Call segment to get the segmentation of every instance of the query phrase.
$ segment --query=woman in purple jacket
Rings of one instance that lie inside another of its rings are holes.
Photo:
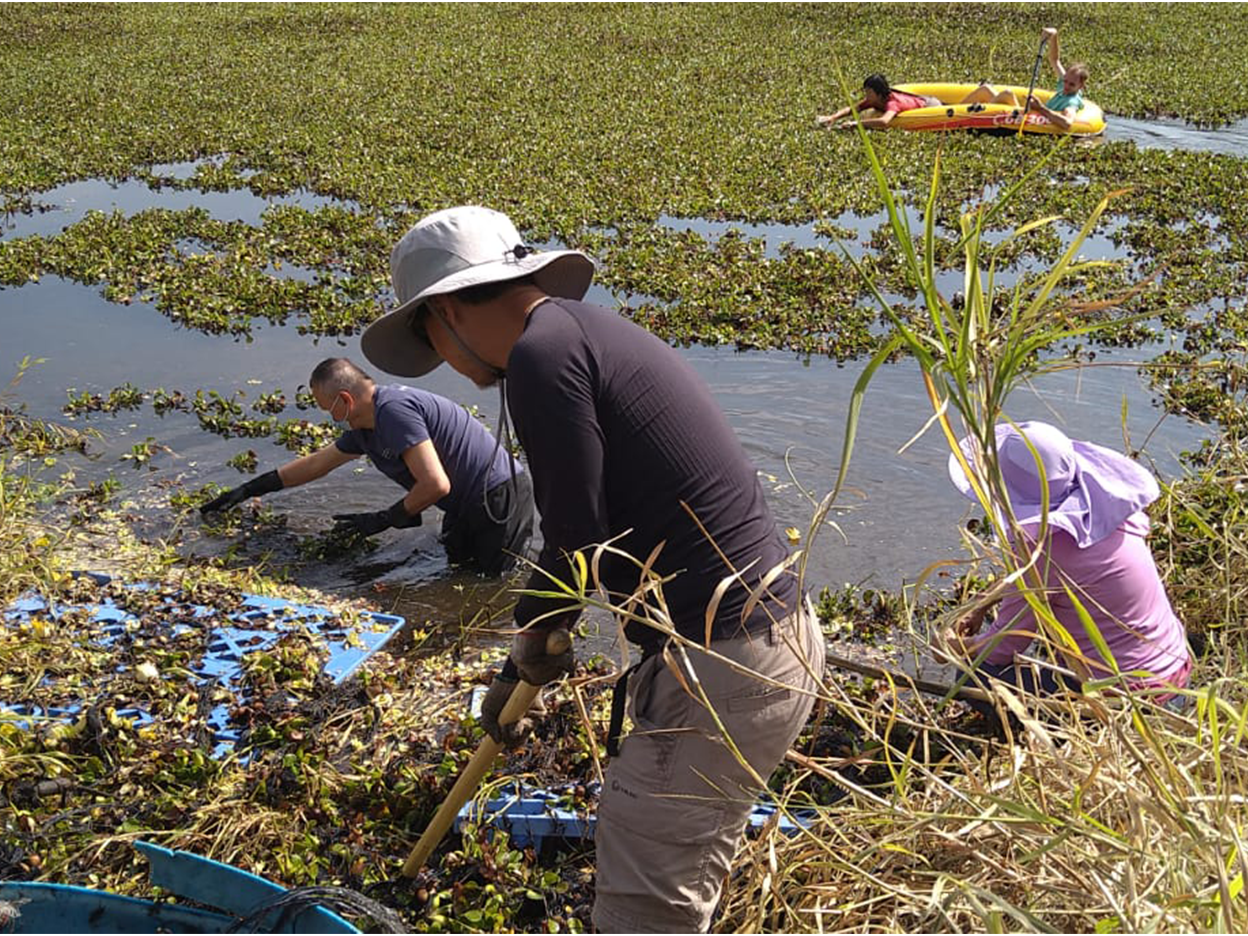
[[[1192,665],[1184,626],[1172,610],[1146,538],[1150,521],[1142,509],[1159,496],[1157,481],[1147,470],[1124,456],[1090,442],[1072,441],[1052,425],[1036,421],[996,427],[997,447],[1004,486],[1021,535],[1014,545],[1022,562],[1040,545],[1035,567],[1021,579],[1030,585],[1042,580],[1052,613],[1077,644],[1060,651],[1063,661],[1083,682],[1121,674],[1124,688],[1180,689],[1186,686]],[[1018,684],[1031,691],[1050,692],[1062,687],[1058,678],[1046,668],[1037,683],[1032,667],[1015,666],[1015,655],[1026,650],[1042,631],[1029,604],[1017,588],[1010,587],[1000,600],[995,622],[977,636],[986,612],[996,601],[985,601],[946,633],[946,643],[978,662],[978,671]],[[965,496],[976,498],[956,456],[949,457],[949,477]],[[1046,538],[1038,544],[1043,513],[1037,456],[1043,464],[1049,495]],[[1080,606],[1091,619],[1111,657],[1107,660],[1081,619]],[[962,453],[973,463],[976,445],[964,439]],[[1174,693],[1162,693],[1156,701],[1167,701]]]

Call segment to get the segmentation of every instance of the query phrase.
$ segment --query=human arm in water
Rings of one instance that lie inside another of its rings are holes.
[[[213,512],[230,508],[251,497],[258,497],[281,490],[305,484],[360,456],[342,452],[335,444],[331,444],[310,454],[297,459],[221,494],[201,507],[201,515],[205,516]]]
[[[347,514],[335,514],[334,518],[338,523],[334,530],[360,533],[366,537],[390,528],[403,528],[421,525],[422,511],[450,493],[451,483],[431,441],[425,440],[404,450],[402,457],[414,481],[406,495],[386,510]]]

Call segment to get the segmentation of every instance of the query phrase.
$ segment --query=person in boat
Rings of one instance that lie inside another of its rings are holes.
[[[1150,522],[1143,509],[1160,495],[1155,477],[1132,459],[1093,443],[1072,440],[1050,424],[1035,421],[996,426],[997,452],[1006,494],[1020,533],[1014,549],[1021,558],[1040,548],[1033,570],[1041,577],[1053,614],[1076,644],[1060,651],[1061,661],[1080,681],[1128,674],[1118,688],[1170,690],[1154,696],[1157,702],[1166,702],[1187,684],[1192,665],[1184,625],[1174,613],[1146,539]],[[1069,688],[1065,678],[1049,669],[1016,664],[1016,655],[1025,651],[1042,631],[1030,606],[1016,585],[1001,583],[943,635],[944,646],[975,662],[977,671],[1042,694]],[[968,499],[977,499],[957,457],[951,454],[947,469],[954,484]],[[1048,489],[1048,523],[1043,543],[1037,541],[1043,513],[1038,457]],[[1106,660],[1081,617],[1088,614],[1113,660]],[[977,445],[968,438],[960,446],[968,462],[974,463]],[[994,624],[977,634],[989,608],[999,603]]]
[[[854,106],[842,108],[833,114],[816,117],[818,126],[848,129],[855,123],[851,120],[839,123],[845,118],[857,111],[864,129],[887,129],[896,114],[909,110],[941,104],[940,100],[932,96],[910,94],[893,89],[883,74],[873,73],[864,80],[862,89],[863,99]]]
[[[417,377],[446,362],[479,386],[498,386],[530,462],[544,543],[534,572],[512,611],[518,628],[507,660],[482,702],[481,725],[499,744],[522,745],[528,721],[500,725],[500,712],[519,680],[541,687],[573,670],[573,653],[548,654],[547,632],[576,622],[581,607],[552,589],[549,575],[568,582],[570,557],[583,555],[604,589],[634,610],[623,632],[643,658],[616,689],[635,725],[609,762],[598,810],[594,925],[598,932],[706,932],[757,792],[755,777],[769,777],[803,726],[819,688],[826,653],[816,617],[794,574],[783,570],[790,557],[750,460],[702,378],[674,348],[612,310],[582,301],[596,269],[590,257],[576,250],[532,251],[505,215],[481,206],[461,206],[429,214],[409,230],[391,252],[391,270],[399,305],[369,326],[362,338],[363,352],[381,370]],[[642,563],[663,581],[662,592],[637,593]],[[611,738],[618,738],[625,708],[613,706]],[[663,621],[688,640],[675,647],[665,628],[646,623]],[[685,664],[705,696],[692,699]]]
[[[407,492],[390,509],[335,515],[337,532],[371,536],[391,528],[408,528],[422,524],[422,510],[435,504],[444,511],[440,538],[450,561],[492,576],[506,572],[525,549],[533,528],[533,489],[528,474],[476,418],[455,402],[421,389],[399,385],[379,385],[347,358],[328,358],[316,366],[308,383],[316,404],[344,430],[336,441],[226,492],[199,508],[204,516],[234,506],[248,498],[302,485],[321,477],[363,455]]]
[[[1002,104],[1014,108],[1022,108],[1025,104],[1028,111],[1042,115],[1063,131],[1070,131],[1084,105],[1082,93],[1089,76],[1087,65],[1079,62],[1065,68],[1060,59],[1058,32],[1056,28],[1045,28],[1041,34],[1048,42],[1048,61],[1058,77],[1056,92],[1046,103],[1032,97],[1022,103],[1011,89],[995,90],[985,81],[962,100],[962,104]]]

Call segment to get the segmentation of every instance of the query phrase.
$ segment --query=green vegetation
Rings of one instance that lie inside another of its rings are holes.
[[[1229,438],[1202,470],[1173,484],[1153,511],[1164,527],[1160,548],[1170,564],[1178,614],[1197,628],[1206,651],[1188,692],[1189,714],[1180,715],[1151,703],[1144,692],[1102,696],[1118,679],[1089,680],[1082,695],[1038,703],[992,687],[1012,760],[994,763],[994,744],[973,739],[945,711],[953,689],[940,702],[881,706],[832,683],[825,704],[847,722],[857,717],[864,748],[879,750],[869,761],[888,770],[886,781],[871,790],[838,778],[855,805],[822,810],[810,835],[746,862],[754,877],[732,892],[727,929],[778,930],[788,928],[966,931],[1100,932],[1239,928],[1244,911],[1235,898],[1243,878],[1235,829],[1243,816],[1236,797],[1245,777],[1238,727],[1248,722],[1242,664],[1244,543],[1241,483],[1228,487],[1225,473],[1243,470],[1243,451]],[[1050,656],[1070,640],[1009,521],[1000,520],[991,503],[1008,503],[993,436],[995,425],[1009,415],[1008,396],[1029,376],[1050,366],[1035,353],[1057,340],[1107,327],[1085,313],[1094,310],[1058,292],[1060,282],[1079,273],[1078,247],[1110,200],[1101,203],[1061,258],[1028,289],[1019,283],[1007,303],[994,301],[993,278],[1007,241],[991,246],[983,240],[984,223],[998,207],[983,205],[960,218],[967,295],[955,306],[938,292],[935,274],[933,217],[941,166],[936,162],[923,230],[911,235],[866,133],[858,129],[921,306],[907,323],[871,285],[897,332],[891,344],[906,347],[919,362],[934,413],[928,426],[939,426],[956,455],[963,433],[979,441],[983,461],[962,466],[985,509],[997,563],[1028,601]],[[822,508],[834,501],[853,447],[859,401],[890,345],[864,371],[850,408],[841,478]],[[968,601],[922,628],[911,613],[910,631],[922,641],[972,606]],[[806,759],[809,772],[832,779],[826,760]],[[822,526],[822,510],[810,524],[813,532]],[[845,760],[863,765],[865,751]],[[1123,878],[1148,885],[1122,888]]]
[[[486,930],[549,919],[565,931],[583,931],[586,875],[576,853],[539,867],[525,851],[474,828],[444,854],[441,874],[404,887],[394,882],[405,846],[417,837],[483,735],[467,711],[468,692],[486,661],[497,662],[498,650],[464,665],[442,657],[382,654],[358,677],[334,688],[318,677],[325,651],[306,634],[291,632],[268,649],[246,656],[238,699],[216,683],[196,684],[189,671],[204,652],[202,627],[187,626],[172,634],[168,620],[203,621],[192,606],[215,608],[211,619],[238,610],[242,593],[200,570],[142,592],[86,579],[47,581],[65,604],[110,601],[136,618],[125,640],[105,647],[85,614],[33,615],[29,623],[0,630],[1,691],[43,707],[88,700],[73,720],[0,717],[0,763],[5,841],[0,856],[7,877],[35,875],[128,893],[147,893],[129,843],[139,838],[217,858],[295,885],[335,880],[359,890],[382,885],[388,902],[408,913],[412,932]],[[572,698],[557,703],[537,745],[548,744],[544,769],[536,759],[512,758],[510,771],[547,782],[588,781],[594,762]],[[242,735],[233,755],[214,760],[209,712],[226,704],[230,726]],[[335,601],[332,612],[344,631],[360,625],[354,607]],[[155,717],[146,722],[126,713],[138,707]],[[418,645],[427,635],[415,630],[406,643]]]
[[[387,303],[389,247],[416,216],[453,204],[480,202],[509,212],[531,242],[577,244],[605,262],[600,278],[631,316],[665,338],[886,362],[904,351],[920,360],[936,404],[983,438],[1010,393],[1054,345],[1123,344],[1172,335],[1148,370],[1167,408],[1219,426],[1157,506],[1155,547],[1179,611],[1207,648],[1194,677],[1199,703],[1187,716],[1095,696],[1054,713],[1014,699],[1026,731],[1000,742],[956,707],[881,683],[829,679],[822,718],[772,785],[781,803],[820,809],[809,831],[789,840],[771,828],[742,849],[718,930],[1243,930],[1245,756],[1244,597],[1246,562],[1248,225],[1244,159],[1098,143],[888,134],[871,137],[875,173],[858,135],[820,132],[812,124],[870,70],[901,79],[1026,81],[1040,26],[1060,26],[1064,55],[1091,63],[1090,95],[1114,115],[1170,115],[1212,126],[1248,116],[1248,20],[1189,5],[885,6],[159,6],[45,5],[9,6],[0,20],[0,201],[19,223],[51,187],[75,179],[142,179],[155,188],[330,196],[332,207],[269,206],[258,225],[215,220],[202,208],[88,215],[58,235],[0,238],[0,286],[23,289],[50,274],[99,287],[111,302],[149,301],[176,326],[249,338],[261,323],[319,336],[353,335]],[[291,885],[338,882],[386,898],[415,930],[584,929],[592,851],[537,855],[476,831],[443,844],[437,873],[408,887],[393,883],[403,856],[480,737],[470,717],[448,718],[497,658],[419,646],[377,659],[348,691],[316,701],[314,646],[286,642],[248,668],[256,698],[288,690],[289,706],[250,705],[252,763],[214,763],[194,736],[203,714],[178,673],[190,651],[176,642],[148,644],[167,680],[112,679],[111,663],[69,624],[0,630],[0,667],[6,687],[38,686],[53,660],[60,679],[78,680],[96,718],[30,731],[0,721],[2,873],[138,892],[129,841],[140,836],[238,864]],[[280,589],[250,565],[185,559],[176,542],[142,545],[113,478],[82,489],[62,463],[88,450],[92,435],[28,415],[13,387],[0,398],[0,605],[28,590],[73,597],[70,569],[105,568],[165,585],[184,599]],[[305,392],[149,388],[141,371],[107,394],[68,389],[67,419],[136,409],[193,413],[203,431],[310,451],[333,438],[328,424],[281,414],[315,405]],[[509,760],[507,771],[582,786],[595,774],[604,718],[600,668],[561,697],[532,757]],[[862,637],[906,621],[921,636],[918,597],[849,588],[820,596],[828,629]],[[712,238],[659,224],[660,217],[804,225],[817,244],[778,249],[738,231]],[[206,530],[244,536],[282,521],[254,507],[228,512]],[[992,263],[995,282],[941,296],[936,279]],[[136,727],[114,711],[141,695],[168,717]],[[308,560],[370,547],[321,537],[299,544]],[[138,469],[161,461],[168,450],[149,436],[121,457]],[[924,210],[880,223],[883,186]],[[172,490],[169,503],[187,513],[221,489]],[[1115,262],[1085,265],[1076,254],[1085,235]],[[174,179],[164,165],[195,160],[192,178]],[[250,449],[231,461],[242,472],[257,470]],[[53,798],[37,792],[42,779],[62,780]],[[591,604],[585,572],[571,589]]]
[[[879,8],[759,6],[721,10],[710,7],[135,7],[16,7],[0,29],[0,195],[18,211],[39,205],[40,191],[70,179],[138,177],[154,185],[278,194],[303,190],[350,201],[350,207],[270,206],[260,227],[213,220],[201,209],[144,211],[130,218],[93,213],[61,234],[0,242],[0,283],[18,286],[50,273],[101,286],[113,301],[147,300],[185,327],[249,336],[255,320],[290,322],[316,335],[352,334],[377,314],[387,293],[387,256],[395,238],[419,213],[472,201],[506,209],[535,243],[553,238],[587,248],[605,261],[601,279],[647,327],[672,340],[786,348],[845,359],[870,351],[879,341],[858,283],[837,253],[798,248],[767,260],[748,236],[707,239],[654,226],[660,216],[821,225],[879,209],[852,135],[815,130],[812,115],[842,100],[835,68],[852,78],[881,68],[894,78],[1025,81],[1036,31],[1047,22],[1062,27],[1066,53],[1093,62],[1092,95],[1115,114],[1170,113],[1211,124],[1248,115],[1248,91],[1223,77],[1244,70],[1242,17],[1212,24],[1198,7],[947,7]],[[1226,156],[1137,150],[1128,143],[1067,147],[997,226],[1050,214],[1084,218],[1109,190],[1130,189],[1113,204],[1113,240],[1135,273],[1163,275],[1130,308],[1152,315],[1154,327],[1107,338],[1134,341],[1163,328],[1200,355],[1219,350],[1240,324],[1248,208],[1238,194],[1239,161]],[[960,137],[946,159],[938,211],[948,249],[962,203],[1020,175],[1053,141]],[[899,190],[922,191],[939,138],[894,133],[878,142],[886,172]],[[880,232],[865,259],[882,288],[908,290],[892,236]],[[1017,256],[1055,257],[1061,246],[1055,231],[1020,244]],[[1187,322],[1186,309],[1216,300],[1230,304],[1199,325]],[[190,180],[161,175],[161,164],[201,159]],[[1099,288],[1111,296],[1127,275],[1105,272]],[[307,281],[273,275],[290,264],[313,272]]]

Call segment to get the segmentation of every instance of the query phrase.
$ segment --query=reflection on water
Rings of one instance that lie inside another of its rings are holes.
[[[1248,120],[1242,120],[1228,126],[1214,129],[1201,129],[1182,121],[1162,119],[1143,120],[1113,116],[1108,118],[1104,138],[1108,140],[1133,142],[1137,147],[1215,153],[1248,158]]]
[[[37,284],[0,290],[0,387],[14,374],[22,357],[43,359],[22,381],[19,397],[35,416],[60,420],[67,390],[105,392],[128,381],[143,389],[243,391],[248,397],[281,388],[290,400],[320,358],[343,354],[365,364],[356,340],[320,339],[256,322],[252,343],[177,328],[147,304],[113,305],[95,289],[49,276]],[[844,502],[811,548],[810,587],[869,581],[888,588],[913,579],[930,563],[959,556],[958,527],[969,511],[945,477],[945,443],[932,431],[899,454],[931,413],[917,368],[907,362],[880,370],[865,401]],[[804,364],[789,353],[696,348],[682,352],[708,383],[759,470],[780,527],[807,528],[815,502],[831,488],[839,465],[847,406],[862,365],[839,366],[824,359]],[[297,582],[366,595],[416,621],[435,620],[459,627],[474,626],[476,608],[500,606],[499,584],[450,571],[436,537],[438,523],[381,535],[377,551],[347,563],[298,563],[298,541],[329,528],[331,514],[374,509],[394,502],[395,485],[368,467],[348,466],[308,486],[266,497],[265,504],[285,516],[285,526],[246,545],[247,553],[271,568],[294,563]],[[143,409],[89,420],[104,436],[97,460],[74,464],[83,483],[114,473],[143,513],[151,536],[171,535],[176,518],[168,506],[168,481],[176,480],[193,489],[209,481],[232,486],[243,480],[224,460],[251,447],[263,472],[292,457],[268,439],[222,439],[202,431],[193,415],[175,411],[158,418],[147,405]],[[1200,429],[1173,417],[1160,420],[1138,375],[1131,366],[1100,366],[1047,377],[1012,402],[1011,417],[1048,419],[1075,436],[1121,446],[1119,415],[1126,400],[1130,440],[1136,447],[1152,432],[1145,454],[1164,475],[1177,470],[1177,453],[1198,443]],[[54,233],[93,208],[131,213],[150,207],[204,207],[218,217],[258,224],[265,206],[279,201],[313,208],[333,201],[307,195],[265,200],[244,191],[224,193],[149,189],[145,183],[79,182],[39,196],[57,210],[9,219],[5,238]],[[730,226],[767,239],[769,256],[786,240],[804,248],[830,245],[809,226],[724,224],[663,218],[662,223],[717,237]],[[497,417],[497,399],[443,366],[418,382],[420,386],[479,409],[492,427]],[[154,471],[133,471],[120,457],[149,435],[173,451],[153,459]],[[197,538],[194,520],[179,531],[191,552],[220,552],[231,544]],[[834,221],[864,241],[883,218],[846,215]],[[1086,247],[1090,256],[1120,255],[1106,234]],[[1099,361],[1122,365],[1145,352],[1102,354]],[[596,287],[587,299],[613,306],[609,293]],[[290,408],[281,417],[322,418]],[[960,275],[949,274],[947,289],[960,288]]]
[[[193,208],[204,209],[214,220],[243,222],[253,226],[260,226],[263,210],[272,205],[298,206],[313,211],[321,207],[334,206],[354,209],[354,203],[306,192],[262,198],[245,189],[220,192],[162,187],[153,189],[146,182],[132,179],[116,183],[90,179],[65,184],[40,193],[33,198],[38,209],[30,214],[0,215],[0,238],[9,240],[31,236],[51,236],[82,220],[89,211],[116,212],[128,216],[153,208],[181,211]],[[199,163],[183,163],[161,167],[163,176],[188,177]]]

